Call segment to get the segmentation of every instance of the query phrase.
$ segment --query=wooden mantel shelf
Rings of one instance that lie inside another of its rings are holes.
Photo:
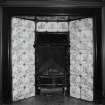
[[[35,1],[20,1],[16,0],[18,1],[4,1],[0,2],[0,6],[7,7],[91,7],[95,8],[96,7],[100,7],[105,6],[105,1],[101,2],[87,2],[73,1],[66,0],[62,1],[64,0],[58,1],[59,0],[55,1],[54,0],[52,1],[45,1],[41,0],[37,1],[39,0]]]

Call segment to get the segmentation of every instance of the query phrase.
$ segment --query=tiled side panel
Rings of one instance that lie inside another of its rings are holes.
[[[41,32],[68,32],[68,22],[38,22],[37,24],[36,31]]]
[[[30,97],[35,95],[35,76],[34,78],[35,72],[35,51],[33,46],[35,38],[35,23],[32,21],[17,18],[13,17],[11,21],[12,27],[11,43],[12,49],[11,53],[12,57],[12,87],[13,101],[15,101],[26,98]]]
[[[74,97],[79,98],[90,101],[94,100],[93,99],[93,20],[91,18],[87,18],[85,19],[77,20],[70,22],[69,28],[70,34],[70,95]]]

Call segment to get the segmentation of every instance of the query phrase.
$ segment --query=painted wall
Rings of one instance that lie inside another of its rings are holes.
[[[2,61],[2,46],[1,48],[2,44],[2,8],[0,6],[0,102],[1,104],[2,91],[2,69],[1,65]]]
[[[103,94],[105,98],[105,7],[103,7],[102,12],[102,40],[103,38],[102,42],[103,46],[102,47],[102,55],[103,61],[102,59],[103,63]]]

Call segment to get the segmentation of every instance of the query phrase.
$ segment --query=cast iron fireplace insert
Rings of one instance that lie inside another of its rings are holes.
[[[36,38],[34,46],[35,48],[36,69],[36,94],[41,94],[43,90],[47,90],[47,93],[54,93],[54,90],[61,90],[61,91],[63,95],[67,95],[69,90],[69,56],[69,33],[64,32],[62,33],[51,33],[47,32],[43,33],[41,32],[37,32],[36,34]]]

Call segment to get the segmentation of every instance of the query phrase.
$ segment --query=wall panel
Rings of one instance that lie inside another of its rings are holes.
[[[2,15],[3,17],[2,11],[2,7],[0,7],[0,102],[1,104],[2,94]]]
[[[105,7],[103,7],[102,10],[102,40],[103,38],[102,43],[102,56],[103,60],[102,58],[103,66],[103,94],[105,98]]]

